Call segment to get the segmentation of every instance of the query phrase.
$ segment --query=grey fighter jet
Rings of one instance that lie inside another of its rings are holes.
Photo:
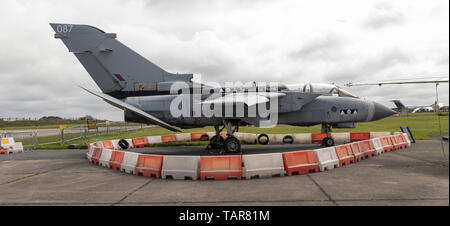
[[[216,133],[210,140],[210,148],[222,148],[229,153],[241,153],[240,142],[233,134],[238,131],[239,126],[248,125],[263,127],[284,124],[299,126],[309,126],[322,124],[322,132],[329,135],[322,141],[325,146],[334,146],[334,141],[329,134],[332,128],[354,128],[354,122],[374,121],[396,113],[392,110],[378,103],[368,100],[361,99],[334,85],[309,83],[303,84],[263,84],[254,82],[232,87],[219,87],[193,81],[193,74],[174,74],[166,71],[146,59],[117,40],[115,33],[107,33],[93,26],[85,25],[50,23],[55,32],[54,37],[62,40],[68,50],[74,54],[100,88],[102,93],[85,89],[86,91],[123,110],[125,121],[154,124],[173,131],[181,131],[177,128],[195,128],[214,125]],[[219,135],[226,128],[226,139]]]

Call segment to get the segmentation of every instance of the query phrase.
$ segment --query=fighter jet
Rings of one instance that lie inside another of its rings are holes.
[[[298,126],[311,126],[321,124],[323,133],[327,133],[327,137],[323,139],[323,144],[327,146],[334,146],[334,141],[330,135],[332,128],[354,128],[356,122],[362,122],[378,120],[396,113],[392,110],[378,103],[369,100],[361,99],[335,85],[314,83],[296,84],[280,84],[252,82],[237,86],[225,87],[216,86],[206,83],[193,81],[193,74],[176,74],[168,72],[151,62],[118,41],[116,33],[107,33],[93,26],[85,25],[50,23],[55,32],[54,38],[61,39],[70,52],[74,54],[99,87],[102,93],[83,88],[88,92],[119,108],[124,110],[124,121],[155,124],[172,131],[180,131],[179,128],[198,128],[208,126],[215,126],[215,136],[211,137],[209,147],[223,149],[228,153],[241,153],[240,141],[233,134],[239,130],[239,126],[252,125],[262,127],[267,127],[282,124]],[[226,128],[226,138],[221,137],[221,132]]]
[[[399,100],[390,100],[397,106],[397,110],[401,112],[409,112],[413,113],[428,112],[435,112],[435,110],[443,111],[446,109],[448,109],[448,105],[442,104],[444,103],[433,104],[426,106],[406,106]]]

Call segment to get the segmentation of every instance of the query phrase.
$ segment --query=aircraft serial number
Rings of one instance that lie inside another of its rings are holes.
[[[58,33],[67,33],[71,32],[72,28],[73,30],[73,25],[57,25],[56,29]]]

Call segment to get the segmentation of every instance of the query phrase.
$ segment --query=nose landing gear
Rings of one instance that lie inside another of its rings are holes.
[[[331,124],[322,123],[322,128],[321,132],[324,133],[326,133],[327,136],[322,140],[322,145],[326,147],[328,147],[335,146],[335,142],[333,138],[331,136],[330,132],[332,131],[332,127]]]

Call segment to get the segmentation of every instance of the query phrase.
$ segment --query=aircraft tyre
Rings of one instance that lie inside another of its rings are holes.
[[[240,142],[236,137],[230,136],[225,140],[224,147],[225,152],[230,153],[240,153],[241,151],[241,146]]]
[[[322,142],[324,145],[324,146],[328,147],[335,146],[335,142],[333,138],[329,138],[328,137],[324,138]]]
[[[257,139],[258,143],[265,145],[269,143],[269,138],[267,134],[260,134]]]
[[[127,150],[129,147],[129,143],[124,139],[120,139],[118,143],[118,144],[123,150]]]
[[[210,144],[211,149],[218,149],[222,148],[223,145],[225,141],[223,137],[219,135],[220,136],[214,135],[216,136],[211,137]]]

